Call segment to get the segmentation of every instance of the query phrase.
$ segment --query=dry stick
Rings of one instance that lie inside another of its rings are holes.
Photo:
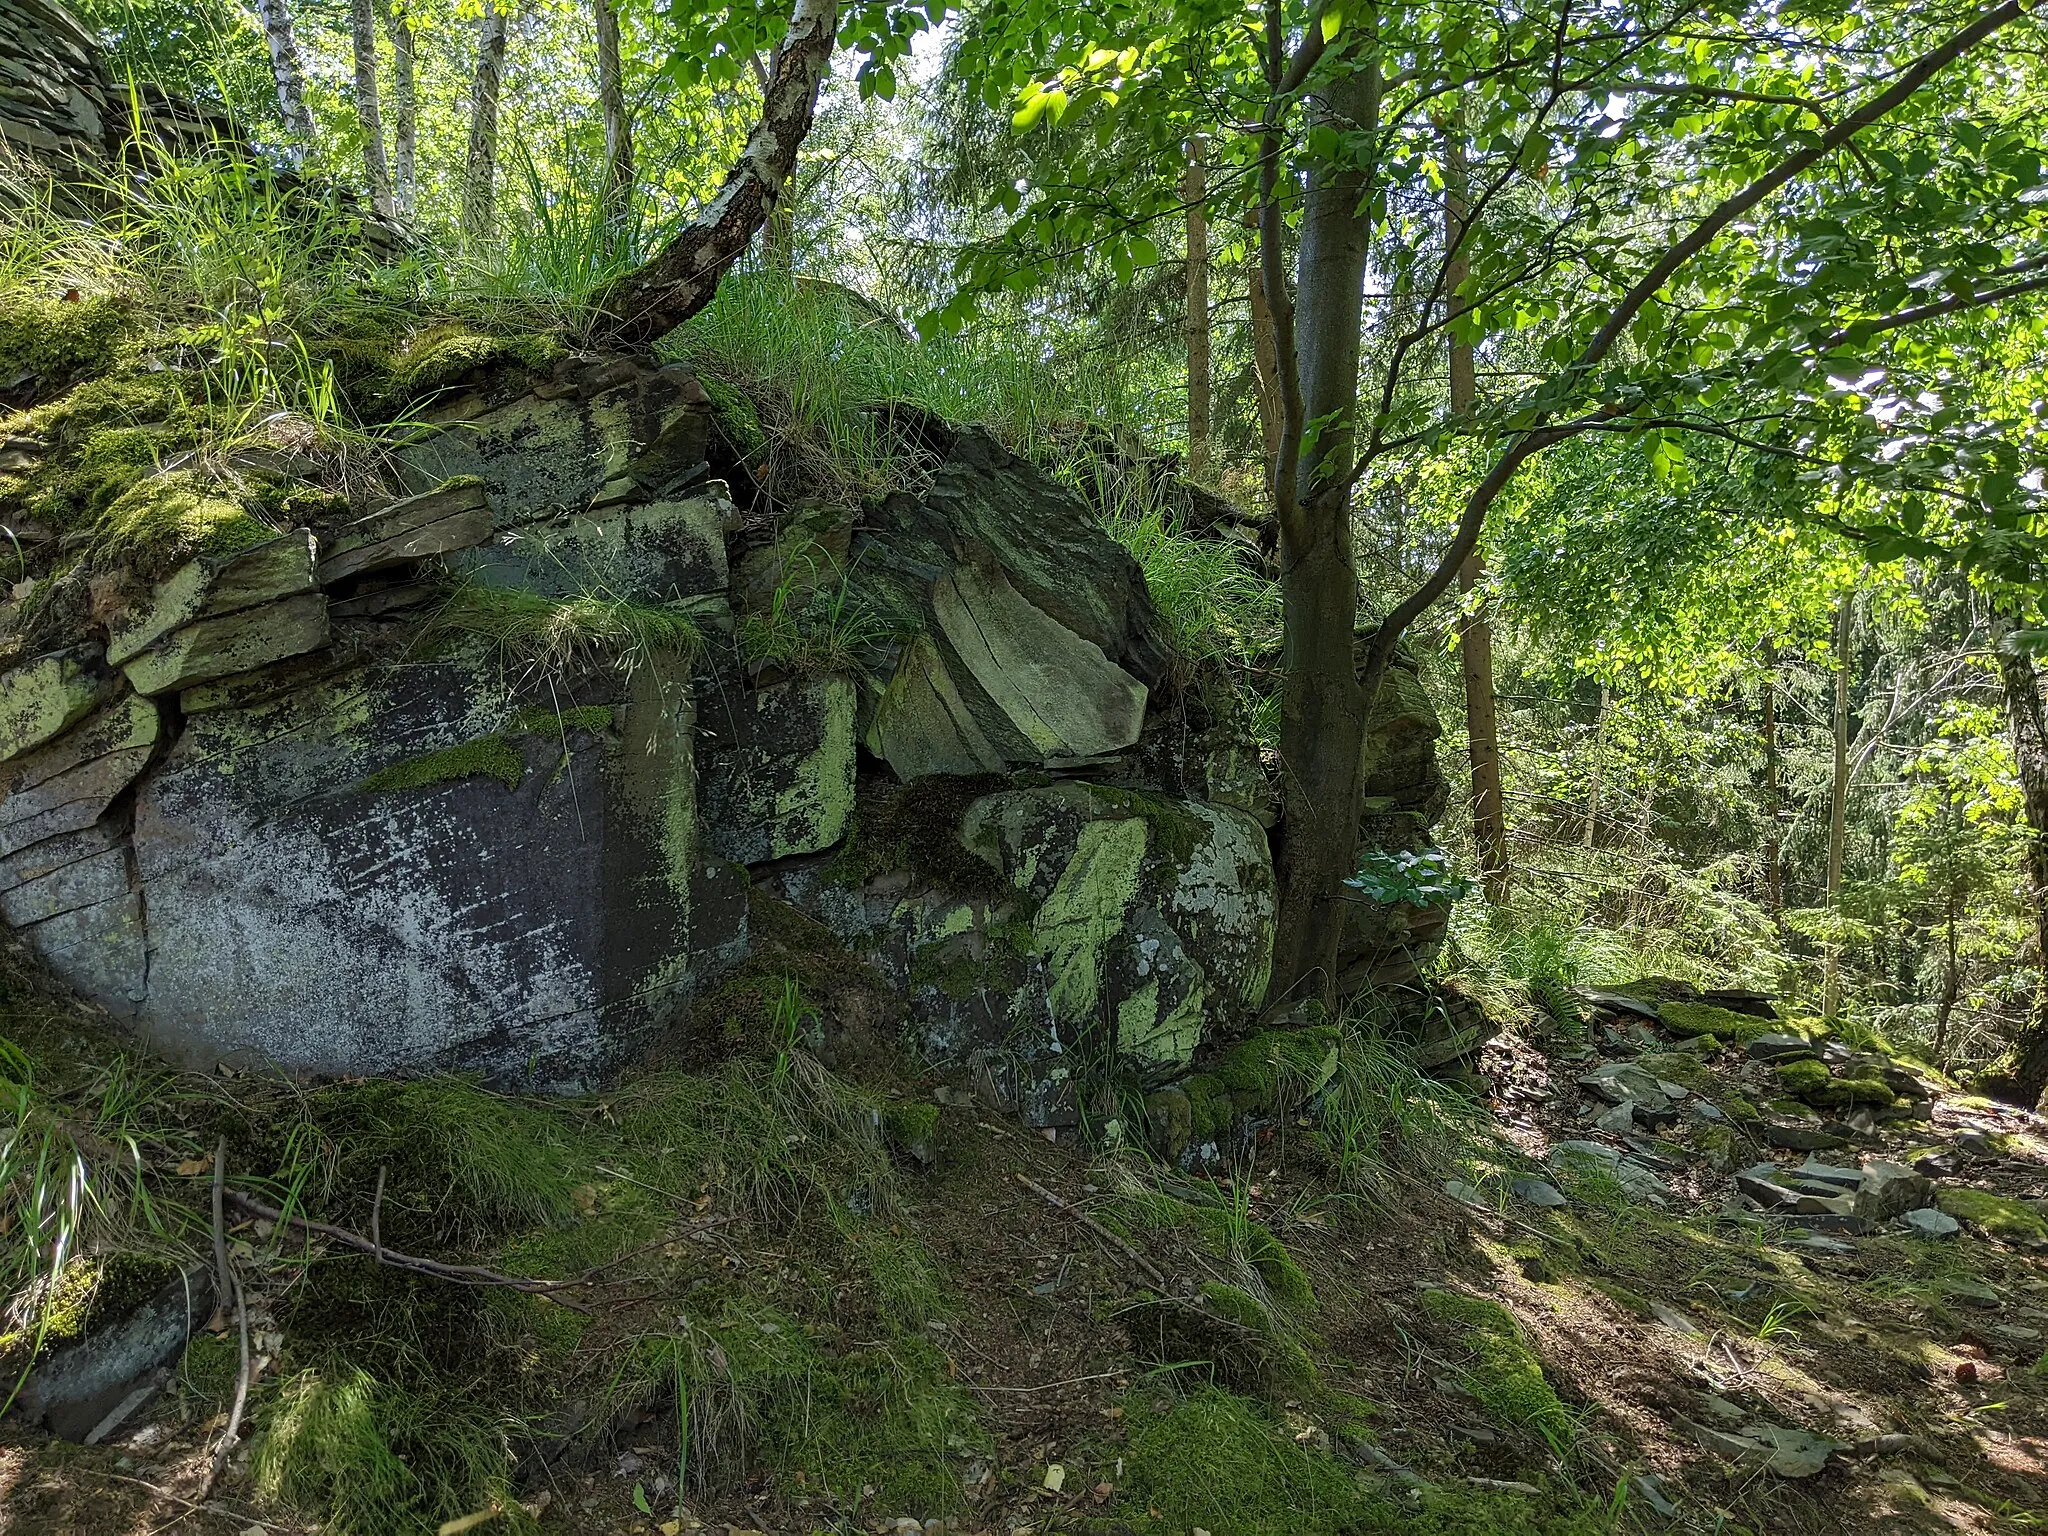
[[[1018,1181],[1056,1209],[1069,1215],[1099,1237],[1124,1253],[1153,1279],[1162,1292],[1170,1292],[1171,1288],[1166,1276],[1133,1244],[1103,1226],[1073,1205],[1021,1173],[1017,1173]]]
[[[275,1223],[287,1223],[373,1257],[377,1262],[459,1284],[497,1286],[532,1294],[549,1294],[589,1282],[583,1279],[548,1281],[511,1276],[479,1267],[448,1265],[389,1249],[348,1229],[286,1213],[235,1191],[226,1191],[226,1200],[248,1215]],[[589,1308],[557,1296],[556,1300],[563,1306],[588,1314]]]
[[[222,1137],[217,1144],[213,1186],[214,1237],[217,1279],[224,1289],[218,1303],[224,1308],[231,1294],[236,1313],[239,1336],[239,1370],[230,1415],[221,1443],[213,1453],[201,1492],[202,1503],[209,1495],[224,1470],[238,1440],[251,1380],[251,1354],[246,1301],[241,1285],[228,1260],[224,1218],[226,1138]]]
[[[389,1165],[380,1164],[377,1175],[371,1215],[371,1236],[373,1247],[373,1255],[377,1262],[383,1263],[383,1247],[381,1241],[381,1207]]]

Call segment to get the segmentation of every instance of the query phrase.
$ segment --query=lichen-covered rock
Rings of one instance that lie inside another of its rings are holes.
[[[729,580],[723,528],[731,509],[724,487],[715,481],[700,494],[676,500],[618,506],[564,520],[528,524],[450,560],[451,568],[484,586],[517,589],[559,598],[594,592],[603,597],[656,603],[714,594],[723,597]]]
[[[843,676],[798,679],[761,689],[713,689],[699,713],[708,746],[702,794],[706,846],[720,855],[749,865],[829,849],[844,836],[853,810],[855,771],[855,687]]]
[[[537,699],[521,695],[487,657],[455,655],[436,662],[353,670],[264,704],[197,715],[137,798],[133,849],[148,916],[150,963],[144,1009],[156,1040],[185,1059],[268,1058],[298,1069],[358,1073],[447,1064],[547,1086],[587,1081],[681,1009],[700,953],[729,939],[693,923],[693,889],[700,880],[690,736],[694,711],[688,679],[660,664],[636,670],[617,706],[616,730],[568,728]]]
[[[482,543],[490,536],[495,525],[480,477],[452,478],[428,491],[399,500],[336,531],[319,566],[319,580],[325,585],[432,555],[458,552]]]
[[[146,603],[134,611],[118,614],[109,621],[108,663],[118,667],[185,626],[315,591],[315,541],[309,530],[303,529],[225,557],[203,558],[189,562],[152,590]]]
[[[171,632],[124,664],[123,672],[138,694],[155,695],[249,671],[316,650],[327,644],[330,632],[325,595],[312,591],[258,608],[199,620]]]
[[[76,646],[41,656],[0,674],[0,761],[6,761],[50,741],[112,695],[115,683],[104,663],[104,652],[98,645]]]

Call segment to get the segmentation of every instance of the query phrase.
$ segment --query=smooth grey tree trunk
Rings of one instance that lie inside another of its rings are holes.
[[[417,205],[416,147],[417,143],[417,73],[415,37],[410,17],[403,5],[391,5],[388,0],[379,0],[384,27],[393,47],[393,93],[392,190],[394,211],[404,219],[414,215]]]

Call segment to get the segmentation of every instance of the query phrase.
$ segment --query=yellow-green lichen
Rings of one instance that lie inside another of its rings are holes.
[[[1102,967],[1108,946],[1123,929],[1126,912],[1134,896],[1147,843],[1146,823],[1135,819],[1086,823],[1079,831],[1074,854],[1032,922],[1046,967],[1048,1003],[1055,1020],[1075,1026],[1097,1021]]]

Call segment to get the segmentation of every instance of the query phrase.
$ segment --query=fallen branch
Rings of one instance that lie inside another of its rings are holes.
[[[1070,1216],[1100,1238],[1120,1250],[1149,1275],[1162,1292],[1170,1292],[1171,1287],[1164,1273],[1132,1243],[1103,1226],[1078,1208],[1019,1172],[1016,1176],[1020,1183],[1056,1209]]]
[[[252,1362],[246,1298],[228,1257],[225,1233],[225,1166],[228,1150],[227,1138],[223,1136],[218,1142],[214,1161],[212,1203],[217,1284],[221,1289],[216,1304],[224,1309],[232,1296],[238,1326],[239,1344],[239,1369],[229,1418],[220,1443],[211,1457],[201,1492],[201,1503],[208,1499],[225,1468],[240,1437],[240,1428],[251,1384]]]
[[[537,1295],[554,1295],[560,1305],[588,1314],[592,1309],[554,1294],[563,1290],[591,1283],[587,1276],[561,1282],[513,1276],[475,1266],[451,1265],[403,1253],[344,1228],[281,1211],[238,1192],[227,1191],[225,1200],[246,1215],[277,1224],[288,1224],[374,1258],[375,1262],[457,1284],[500,1287]]]

